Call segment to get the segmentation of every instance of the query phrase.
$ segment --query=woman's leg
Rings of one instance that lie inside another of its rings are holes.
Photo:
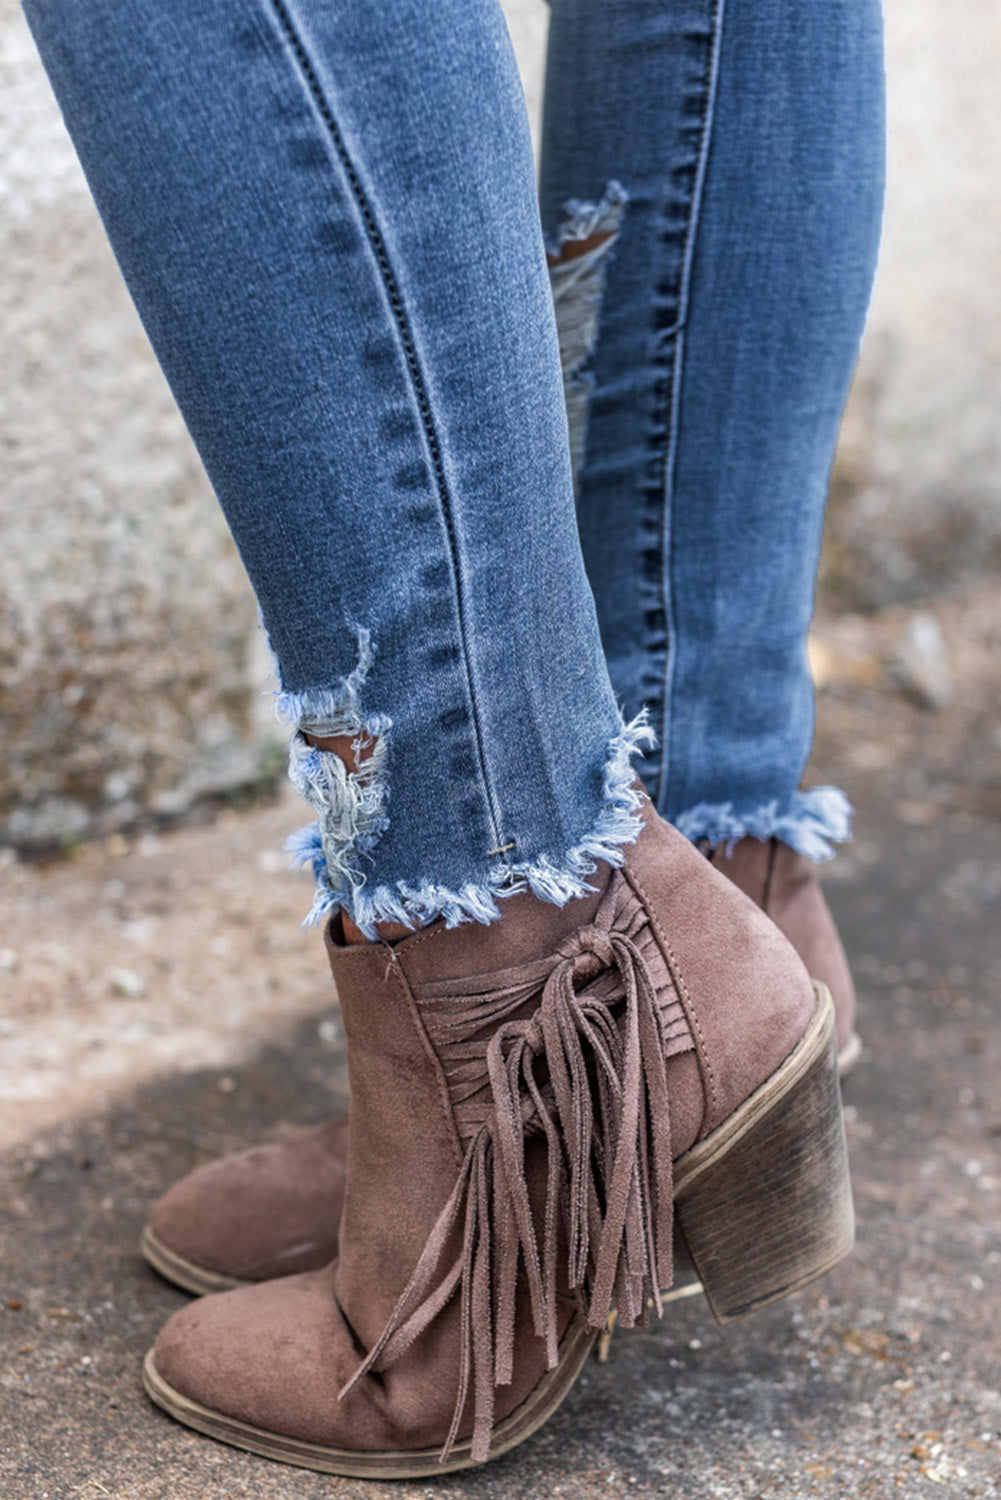
[[[567,1392],[612,1308],[631,1325],[670,1283],[674,1202],[713,1305],[726,1318],[806,1283],[849,1249],[852,1223],[829,1004],[769,923],[650,809],[634,791],[576,539],[558,355],[520,95],[504,31],[493,4],[254,0],[141,0],[126,12],[111,0],[30,0],[28,11],[122,265],[223,503],[258,592],[281,666],[286,711],[302,729],[293,770],[320,812],[324,897],[360,921],[446,919],[397,943],[344,944],[338,921],[325,933],[344,1018],[352,1090],[345,1203],[337,1259],[326,1268],[209,1298],[172,1317],[143,1367],[147,1391],[179,1419],[236,1445],[330,1472],[377,1477],[434,1475],[526,1438]],[[305,736],[350,741],[359,765],[308,747]],[[496,923],[446,925],[494,915],[493,896],[524,886]]]
[[[495,0],[397,0],[371,8],[336,0],[243,0],[236,4],[28,0],[25,9],[129,287],[223,506],[255,589],[280,668],[282,713],[298,728],[370,741],[360,773],[293,737],[293,777],[320,817],[305,849],[318,855],[319,912],[338,904],[370,934],[376,920],[491,919],[495,894],[525,886],[558,903],[581,891],[595,856],[610,856],[637,832],[628,750],[610,688],[576,534],[556,343],[523,98],[503,19]]]
[[[879,0],[838,0],[822,5],[766,0],[552,0],[542,167],[543,223],[554,253],[553,277],[579,454],[578,509],[582,544],[613,685],[628,714],[647,706],[661,746],[642,771],[656,806],[693,839],[778,838],[816,860],[847,832],[847,804],[833,788],[798,792],[813,734],[814,700],[805,654],[829,470],[870,293],[880,225],[883,175],[883,86]]]

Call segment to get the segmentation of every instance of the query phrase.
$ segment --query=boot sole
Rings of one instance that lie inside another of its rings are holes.
[[[206,1268],[186,1259],[168,1247],[147,1224],[140,1240],[140,1252],[152,1268],[167,1280],[185,1290],[200,1296],[222,1291],[236,1289],[253,1284]]]
[[[854,1223],[839,1089],[833,1003],[825,987],[817,984],[817,1007],[805,1036],[779,1069],[707,1138],[682,1155],[675,1164],[675,1212],[698,1275],[717,1320],[726,1322],[804,1287],[846,1256],[854,1241]],[[468,1441],[457,1444],[443,1464],[438,1449],[369,1453],[337,1449],[261,1429],[204,1407],[175,1390],[157,1371],[151,1349],[143,1366],[143,1383],[151,1400],[180,1422],[226,1443],[290,1465],[352,1477],[419,1478],[475,1467]],[[495,1427],[489,1455],[492,1459],[520,1444],[547,1421],[571,1389],[600,1333],[575,1316],[559,1345],[557,1367],[547,1372],[519,1408]]]
[[[856,1031],[852,1032],[838,1054],[838,1067],[839,1075],[842,1080],[854,1069],[859,1060],[862,1050],[861,1039]]]

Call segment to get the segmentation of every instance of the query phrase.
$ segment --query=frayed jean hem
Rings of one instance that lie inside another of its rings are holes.
[[[316,883],[315,900],[303,926],[314,926],[339,907],[369,940],[377,937],[377,924],[390,923],[417,928],[441,919],[448,928],[472,921],[488,924],[500,916],[499,899],[528,891],[540,899],[559,906],[592,890],[587,880],[600,862],[619,867],[624,861],[623,848],[636,840],[642,828],[640,811],[645,798],[632,765],[633,757],[654,740],[643,714],[621,729],[610,743],[604,773],[602,804],[588,834],[561,858],[545,856],[511,864],[498,861],[483,878],[452,889],[432,882],[369,885],[358,864],[359,839],[352,831],[356,825],[354,790],[350,785],[357,775],[335,767],[323,793],[331,798],[319,821],[293,834],[286,845],[294,868],[311,865]],[[363,835],[368,848],[377,840],[381,812]],[[339,801],[349,797],[345,815],[339,812]],[[331,837],[331,827],[340,829],[341,838]],[[319,790],[315,778],[311,784],[313,793]]]
[[[818,862],[833,858],[835,851],[831,844],[850,840],[853,808],[844,793],[834,787],[818,787],[796,793],[785,805],[776,799],[756,809],[744,812],[737,809],[733,803],[700,803],[682,813],[676,820],[677,829],[694,842],[704,841],[713,847],[725,845],[728,854],[739,840],[749,836],[763,841],[776,838],[811,860]]]

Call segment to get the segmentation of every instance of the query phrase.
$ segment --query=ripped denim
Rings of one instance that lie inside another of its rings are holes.
[[[879,32],[875,0],[802,7],[783,1],[554,0],[548,68],[541,218],[521,85],[497,0],[388,0],[375,7],[342,0],[135,0],[25,0],[26,13],[131,293],[216,490],[256,592],[279,669],[279,710],[292,726],[292,777],[318,815],[295,849],[318,873],[315,915],[340,904],[367,933],[376,921],[491,920],[499,896],[527,888],[556,903],[582,892],[597,859],[615,861],[638,830],[634,755],[647,746],[646,708],[662,748],[639,766],[658,803],[695,837],[775,830],[815,855],[846,830],[839,792],[797,794],[812,730],[812,698],[803,658],[827,470],[872,279],[881,169]],[[351,735],[375,749],[353,772],[302,733]]]
[[[883,206],[884,94],[880,0],[839,0],[809,5],[784,0],[552,0],[541,172],[542,219],[549,242],[579,231],[587,203],[626,199],[615,243],[602,246],[600,312],[594,325],[577,484],[579,530],[613,687],[628,716],[646,710],[660,747],[640,768],[657,808],[690,837],[731,843],[741,836],[778,837],[812,859],[824,859],[849,831],[848,800],[833,787],[799,791],[814,734],[814,694],[806,658],[825,501],[838,429],[871,294]],[[556,299],[562,341],[575,342],[573,309]]]

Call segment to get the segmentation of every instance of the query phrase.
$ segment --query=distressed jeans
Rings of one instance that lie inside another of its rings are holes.
[[[817,859],[847,832],[847,803],[836,789],[799,790],[813,731],[813,696],[805,658],[827,477],[873,279],[882,198],[882,37],[877,0],[552,0],[540,200],[519,76],[497,0],[129,0],[24,0],[28,19],[126,281],[224,510],[259,601],[279,672],[278,710],[292,724],[292,777],[318,816],[297,847],[319,876],[314,916],[338,904],[369,934],[375,921],[491,920],[498,896],[524,888],[558,903],[581,891],[597,858],[614,861],[638,830],[634,754],[655,731],[639,770],[660,810],[693,838],[777,837]],[[305,741],[302,730],[376,745],[357,771]]]

